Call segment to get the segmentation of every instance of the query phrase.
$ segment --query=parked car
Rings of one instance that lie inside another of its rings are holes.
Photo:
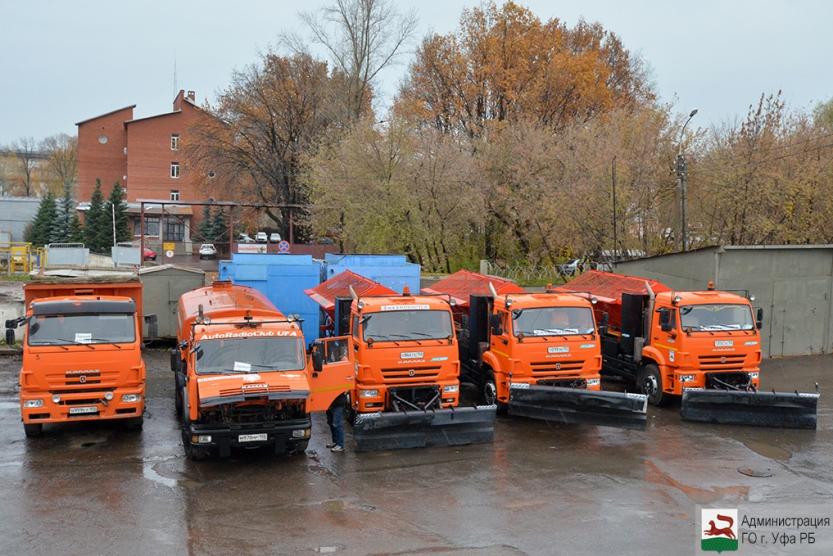
[[[268,237],[266,233],[264,232],[257,232],[255,238],[256,242],[259,243],[265,243],[268,241]]]
[[[279,233],[271,233],[269,236],[269,242],[273,243],[277,243],[281,241],[281,237]]]
[[[239,236],[239,240],[237,240],[241,243],[253,243],[256,241],[253,239],[245,233],[240,233]]]
[[[200,259],[211,259],[216,258],[217,252],[216,247],[212,244],[202,244],[199,249],[199,255]]]
[[[143,260],[146,261],[156,261],[157,257],[157,253],[153,250],[148,247],[144,247],[143,256]]]
[[[559,265],[559,268],[562,274],[566,276],[574,276],[576,275],[581,263],[581,259],[573,259],[566,263]]]

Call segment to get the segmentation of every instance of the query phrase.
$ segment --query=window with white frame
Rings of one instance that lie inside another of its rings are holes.
[[[170,177],[176,179],[180,177],[180,166],[179,162],[172,162],[170,168]]]
[[[180,199],[180,194],[179,190],[171,190],[170,193],[170,200],[175,201],[179,201]]]
[[[179,148],[180,137],[179,134],[172,134],[170,139],[171,141],[171,150],[176,152]]]

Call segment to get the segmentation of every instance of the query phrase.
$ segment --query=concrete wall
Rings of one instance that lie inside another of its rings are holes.
[[[729,246],[722,248],[712,248],[624,262],[615,265],[615,272],[644,276],[657,279],[672,287],[682,289],[703,289],[710,279],[721,290],[747,290],[755,296],[754,306],[764,308],[764,326],[762,330],[763,353],[766,357],[827,353],[833,352],[833,257],[833,246]]]
[[[11,240],[14,242],[20,242],[24,241],[24,232],[27,225],[33,221],[37,212],[40,202],[40,198],[26,197],[0,197],[0,231],[11,233]]]

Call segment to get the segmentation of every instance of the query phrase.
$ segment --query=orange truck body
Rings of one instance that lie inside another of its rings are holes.
[[[68,279],[30,282],[24,288],[26,316],[20,379],[21,416],[28,436],[40,434],[43,424],[81,421],[125,419],[135,428],[141,427],[144,410],[146,371],[141,352],[142,343],[142,284],[134,277],[126,280],[109,282]],[[116,327],[121,337],[112,336],[114,343],[93,336],[93,328],[101,336],[105,336]],[[61,334],[61,339],[44,336]],[[83,331],[79,327],[88,327]]]
[[[308,442],[311,428],[310,413],[327,409],[335,398],[352,386],[352,368],[348,360],[328,365],[327,372],[314,373],[307,353],[300,322],[286,317],[261,293],[254,289],[225,282],[215,282],[212,286],[196,289],[181,296],[178,305],[178,346],[172,354],[172,369],[175,373],[176,405],[182,419],[183,443],[190,458],[199,459],[214,451],[225,457],[234,448],[270,447],[277,453],[303,452]]]
[[[447,299],[439,296],[405,295],[365,297],[353,302],[351,308],[350,331],[354,346],[355,382],[350,397],[353,410],[357,413],[396,411],[407,406],[408,401],[419,407],[426,401],[438,396],[436,407],[444,408],[456,407],[459,403],[460,367],[457,342],[453,329],[451,309]],[[364,319],[372,319],[379,314],[392,319],[409,312],[421,313],[430,312],[447,315],[448,335],[441,338],[421,338],[415,335],[408,339],[403,339],[393,336],[368,340],[365,335],[368,330],[361,325]],[[397,401],[398,395],[406,393],[415,395],[402,403]],[[419,398],[418,391],[431,392],[426,399]]]
[[[590,271],[557,290],[562,291],[585,291],[599,299],[595,306],[597,321],[606,321],[604,373],[626,377],[646,389],[645,365],[655,365],[659,372],[659,388],[662,394],[680,396],[685,389],[711,389],[713,379],[739,380],[753,389],[758,389],[761,357],[760,335],[750,300],[746,297],[735,293],[711,290],[695,291],[676,291],[657,281],[631,276],[624,276],[598,271]],[[738,308],[745,324],[739,324],[737,329],[719,325],[703,328],[687,326],[687,316],[680,311],[699,307],[728,310]],[[653,296],[648,323],[642,316],[643,304],[629,303],[627,298],[648,300],[649,294]],[[633,359],[630,346],[623,348],[623,338],[644,338],[643,343],[635,349],[637,362]],[[659,316],[663,311],[673,315],[672,325],[663,331]],[[658,394],[648,399],[655,404],[663,402],[665,396]]]

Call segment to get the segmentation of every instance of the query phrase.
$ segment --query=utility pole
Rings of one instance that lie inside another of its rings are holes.
[[[613,253],[613,259],[615,262],[618,258],[618,247],[617,224],[617,211],[616,188],[616,156],[614,156],[612,160],[611,170],[612,186],[612,198],[613,210],[612,214],[613,226],[613,244],[614,248]]]
[[[678,150],[675,167],[676,171],[678,193],[680,205],[679,207],[680,225],[680,248],[684,253],[688,248],[687,208],[687,166],[684,155],[683,144],[683,134],[688,124],[694,116],[698,113],[698,109],[692,109],[680,132],[678,142]]]

